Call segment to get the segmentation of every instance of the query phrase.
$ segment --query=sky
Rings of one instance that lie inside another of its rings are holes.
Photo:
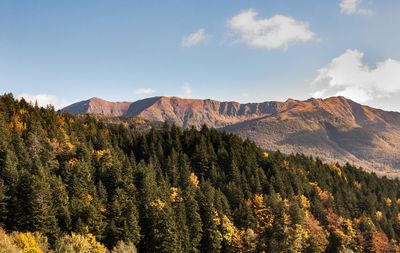
[[[257,102],[275,100],[284,101],[289,98],[302,100],[314,97],[344,96],[360,103],[388,110],[400,111],[400,0],[235,0],[136,1],[108,0],[0,0],[0,93],[12,92],[18,98],[23,97],[31,101],[37,100],[41,105],[52,104],[57,108],[96,96],[111,101],[132,101],[153,96],[174,96],[244,102]]]

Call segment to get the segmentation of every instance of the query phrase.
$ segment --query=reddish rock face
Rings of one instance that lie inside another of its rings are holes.
[[[78,102],[66,107],[61,110],[63,112],[67,112],[75,114],[86,114],[84,113],[93,114],[98,114],[108,116],[123,116],[126,112],[130,106],[131,102],[111,102],[95,97],[88,100],[79,102]]]
[[[110,102],[95,98],[77,103],[67,107],[62,110],[72,113],[82,113],[101,114],[107,116],[141,117],[150,121],[170,122],[182,127],[192,127],[200,128],[202,124],[237,134],[244,138],[248,138],[265,148],[273,150],[280,150],[286,153],[298,152],[319,157],[324,160],[331,161],[349,162],[379,172],[383,171],[387,174],[391,169],[400,169],[400,113],[380,110],[358,104],[343,97],[333,97],[326,99],[312,99],[301,101],[290,99],[285,102],[270,102],[242,104],[235,102],[223,102],[212,100],[186,99],[175,97],[153,97],[131,103],[127,102]]]
[[[280,111],[287,107],[287,103],[277,102],[270,102],[246,104],[242,104],[235,102],[221,102],[213,100],[184,99],[176,97],[156,97],[142,100],[132,103],[125,116],[138,116],[155,121],[162,121],[173,122],[177,125],[184,127],[199,127],[204,124],[208,126],[217,128],[275,113]]]

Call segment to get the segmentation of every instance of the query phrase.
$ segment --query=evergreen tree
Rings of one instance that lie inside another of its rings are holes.
[[[180,244],[174,218],[174,214],[168,198],[162,196],[156,183],[156,178],[155,171],[151,169],[153,167],[146,167],[142,166],[139,168],[138,183],[142,198],[140,218],[140,224],[142,228],[144,238],[141,242],[140,246],[140,250],[147,252],[180,252]]]
[[[133,197],[126,194],[124,190],[120,189],[116,189],[116,192],[108,210],[103,211],[108,213],[107,222],[108,220],[108,226],[106,230],[107,246],[111,247],[115,246],[117,242],[121,240],[127,242],[131,242],[135,245],[138,244],[140,237],[140,230],[138,216],[138,212],[136,206],[135,201]]]
[[[7,212],[7,200],[8,196],[6,194],[6,188],[4,184],[2,179],[0,179],[0,226],[4,226],[5,222],[6,222]]]
[[[199,205],[196,198],[198,195],[199,182],[197,177],[194,173],[190,173],[188,163],[186,157],[180,154],[179,158],[180,184],[183,189],[183,199],[186,212],[186,221],[189,237],[188,252],[200,252],[200,243],[202,236],[202,222],[201,217],[199,213]]]
[[[200,208],[200,213],[202,218],[203,228],[202,226],[203,236],[201,242],[201,252],[220,252],[222,245],[222,240],[223,238],[221,232],[219,231],[219,227],[221,223],[219,215],[216,209],[215,209],[213,201],[215,196],[215,191],[211,185],[207,182],[204,182],[203,181],[199,198]]]

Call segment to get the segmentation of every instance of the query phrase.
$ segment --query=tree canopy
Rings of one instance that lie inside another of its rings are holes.
[[[108,249],[114,252],[130,252],[137,248],[139,252],[342,252],[348,250],[356,252],[397,252],[400,235],[400,182],[396,179],[381,178],[349,165],[327,164],[317,159],[299,154],[285,155],[277,151],[263,150],[250,141],[241,139],[237,136],[204,127],[200,129],[183,129],[167,124],[145,130],[127,122],[108,124],[91,116],[74,116],[57,112],[51,107],[41,108],[13,98],[11,94],[0,95],[0,227],[0,245],[16,251],[32,247],[41,252],[51,249],[57,252],[104,252]]]

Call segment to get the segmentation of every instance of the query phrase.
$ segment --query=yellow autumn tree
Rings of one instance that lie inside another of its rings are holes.
[[[84,253],[106,253],[107,251],[106,247],[97,241],[95,237],[91,234],[90,233],[83,235],[73,233],[70,235],[64,236],[56,245],[56,252],[63,253],[73,253],[77,252]]]
[[[317,194],[319,198],[322,202],[326,203],[334,199],[333,194],[328,191],[323,190],[318,184],[319,183],[314,182],[310,182],[309,185],[313,187]]]
[[[235,252],[254,252],[256,248],[256,235],[252,229],[238,229],[229,218],[225,215],[223,215],[222,224],[223,238],[230,251]]]
[[[378,221],[382,219],[383,215],[384,214],[380,211],[376,211],[375,215],[377,220],[378,220]]]
[[[5,231],[0,228],[0,253],[22,253],[22,251],[18,246],[14,244],[14,240],[8,235],[5,232]]]
[[[237,250],[241,248],[242,242],[239,229],[235,226],[231,220],[225,215],[223,215],[222,222],[223,238],[228,246],[233,249]]]
[[[200,184],[199,180],[195,173],[192,172],[190,175],[190,180],[194,187],[195,186],[197,188],[199,188],[199,184]]]
[[[253,198],[253,207],[256,220],[256,233],[258,237],[259,242],[258,243],[259,248],[262,252],[267,250],[267,239],[268,241],[267,234],[268,232],[272,227],[274,220],[274,216],[272,211],[271,208],[267,207],[265,201],[264,196],[261,194],[255,194]]]
[[[311,206],[309,199],[305,196],[304,195],[300,195],[299,198],[299,202],[301,207],[305,209],[309,209]]]
[[[17,232],[12,235],[14,243],[18,248],[22,250],[23,253],[43,253],[47,252],[48,245],[47,240],[48,239],[39,233],[32,233],[28,232],[24,233]]]
[[[176,187],[171,187],[170,190],[170,199],[172,203],[181,202],[182,200],[181,196],[180,198],[179,189]]]
[[[156,208],[154,209],[160,210],[164,209],[164,208],[166,204],[165,202],[158,198],[153,201],[149,203],[149,206],[152,208]]]
[[[387,206],[390,207],[392,206],[392,201],[389,197],[385,199],[387,200],[385,201]]]
[[[342,168],[339,167],[337,163],[331,163],[330,165],[329,163],[329,168],[335,172],[339,177],[342,177],[343,173]]]
[[[7,127],[9,130],[13,130],[17,132],[23,132],[27,130],[27,126],[25,122],[24,123],[18,115],[16,115],[10,120],[12,121],[8,122]]]

